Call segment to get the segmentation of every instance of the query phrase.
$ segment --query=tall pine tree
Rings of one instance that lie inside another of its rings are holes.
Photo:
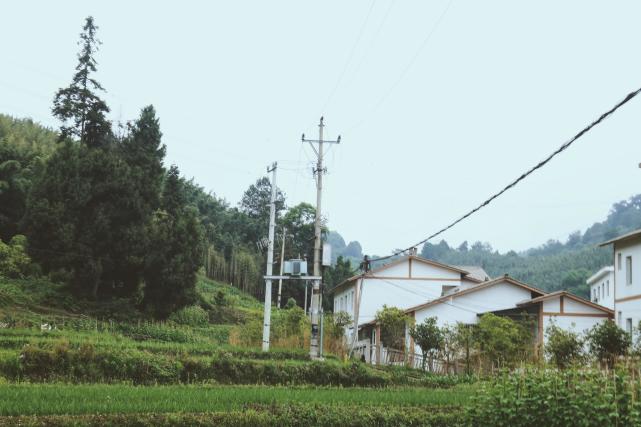
[[[95,26],[93,17],[89,16],[86,20],[81,34],[79,43],[81,49],[78,55],[78,64],[71,83],[69,87],[59,89],[54,98],[53,115],[62,121],[60,139],[76,137],[89,147],[97,147],[104,146],[108,141],[108,137],[111,133],[111,124],[106,118],[106,114],[110,111],[106,103],[98,96],[97,92],[105,91],[103,87],[92,75],[96,70],[97,63],[94,56],[98,50],[100,42],[96,37],[97,26]]]

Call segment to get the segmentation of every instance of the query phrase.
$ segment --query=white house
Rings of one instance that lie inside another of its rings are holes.
[[[602,243],[601,246],[612,245],[614,258],[614,307],[617,325],[629,332],[632,332],[633,327],[636,327],[641,319],[641,229],[639,229]]]
[[[590,286],[590,298],[591,302],[596,303],[611,309],[614,309],[614,266],[606,266],[587,279],[586,283]]]
[[[524,283],[518,281],[506,275],[502,277],[482,283],[470,288],[457,290],[441,297],[407,309],[406,313],[413,317],[416,323],[420,323],[429,317],[436,317],[438,326],[453,325],[459,322],[467,324],[477,324],[479,314],[514,308],[519,303],[545,295],[545,292]]]
[[[546,292],[516,280],[506,275],[506,276],[485,282],[474,287],[458,290],[442,297],[407,309],[406,313],[414,318],[416,324],[423,322],[427,317],[436,317],[438,326],[453,325],[459,322],[466,324],[476,324],[480,315],[489,312],[500,312],[506,310],[513,310],[520,303],[543,296]],[[417,354],[421,350],[410,341],[410,348],[414,347]]]
[[[333,291],[334,299],[334,312],[344,311],[351,316],[358,325],[366,324],[374,319],[377,311],[382,309],[384,305],[406,309],[421,303],[438,298],[455,289],[464,289],[473,287],[481,283],[487,278],[487,274],[479,267],[475,267],[473,273],[458,267],[451,266],[414,255],[410,255],[399,258],[388,264],[370,271],[365,274],[352,277],[339,284]]]
[[[599,323],[614,318],[613,310],[565,291],[556,291],[518,304],[514,312],[526,310],[530,313],[535,314],[537,329],[536,337],[539,344],[546,344],[546,334],[547,328],[553,324],[564,330],[575,332],[579,334],[583,333]]]

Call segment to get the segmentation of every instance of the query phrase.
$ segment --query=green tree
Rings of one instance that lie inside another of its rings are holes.
[[[26,251],[26,246],[27,244],[26,237],[21,235],[15,235],[8,244],[5,243],[0,240],[0,276],[3,276],[11,278],[23,278],[28,276],[33,270],[32,262]]]
[[[631,338],[629,334],[620,328],[612,321],[607,320],[599,323],[592,327],[587,333],[586,338],[591,355],[600,363],[605,363],[608,367],[613,367],[618,357],[626,355],[630,349],[631,343]]]
[[[381,327],[381,344],[386,347],[398,350],[404,350],[405,346],[405,334],[406,328],[410,321],[409,317],[404,312],[404,311],[396,307],[389,307],[384,304],[382,309],[376,312],[375,321]]]
[[[580,362],[583,358],[584,343],[580,336],[572,331],[567,331],[552,323],[546,330],[547,342],[545,346],[545,355],[549,358],[550,362],[555,364],[558,368],[563,369],[574,363]]]
[[[23,225],[29,240],[29,251],[46,271],[64,269],[72,273],[76,292],[96,298],[100,295],[107,295],[120,286],[116,272],[121,260],[130,253],[123,249],[122,230],[128,229],[129,211],[135,203],[129,180],[129,168],[112,149],[92,149],[67,141],[58,148],[36,175],[29,196]]]
[[[201,265],[203,245],[203,231],[199,221],[197,211],[193,206],[187,205],[183,181],[176,166],[171,166],[165,181],[162,199],[162,210],[157,211],[149,227],[149,233],[151,242],[150,249],[146,257],[144,276],[145,285],[143,302],[146,308],[153,311],[158,317],[165,317],[175,310],[193,303],[195,299],[196,274]]]
[[[96,37],[97,27],[92,16],[88,16],[85,21],[79,43],[81,49],[78,55],[78,64],[70,86],[59,90],[56,94],[54,100],[53,115],[63,122],[59,139],[63,140],[74,136],[79,138],[81,142],[90,147],[97,147],[104,146],[108,141],[107,137],[111,134],[111,124],[106,118],[106,114],[110,111],[107,105],[96,93],[104,90],[100,83],[93,77],[97,63],[94,57],[101,42]]]
[[[15,235],[19,233],[19,224],[25,212],[27,198],[33,176],[34,169],[40,165],[42,159],[50,154],[55,150],[57,135],[52,131],[36,124],[31,119],[17,119],[0,114],[0,239],[7,242]]]
[[[469,375],[471,372],[471,351],[474,345],[475,328],[473,327],[476,325],[465,324],[461,322],[457,322],[455,328],[455,338],[456,346],[463,352],[465,360],[466,366],[466,373]]]
[[[433,360],[435,355],[443,348],[444,340],[443,332],[438,326],[436,317],[427,317],[422,323],[415,325],[410,328],[410,335],[414,340],[415,344],[421,348],[422,356],[422,369],[424,369],[429,356],[429,362],[430,371],[434,370]]]
[[[481,354],[490,366],[514,366],[517,362],[526,360],[533,350],[532,334],[526,326],[509,318],[497,316],[491,313],[486,313],[481,316],[478,324],[475,330],[475,342]]]

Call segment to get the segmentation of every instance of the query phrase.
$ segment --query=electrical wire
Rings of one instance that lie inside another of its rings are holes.
[[[376,0],[372,0],[370,7],[364,20],[361,26],[357,37],[351,49],[347,60],[344,65],[342,70],[335,84],[333,89],[327,99],[321,110],[321,114],[324,114],[325,110],[328,106],[337,91],[354,56],[355,51],[362,37],[365,28],[370,18],[373,9],[376,2]]]
[[[405,249],[397,251],[390,255],[370,260],[370,263],[385,260],[397,256],[421,245],[443,233],[469,217],[491,203],[507,191],[514,187],[530,175],[550,162],[553,158],[567,149],[576,141],[639,94],[641,92],[641,88],[629,93],[626,97],[609,110],[604,113],[597,119],[585,127],[569,140],[541,161],[522,174],[499,191],[494,194],[477,206],[449,224],[415,244]]]
[[[449,0],[448,4],[419,46],[417,50],[410,61],[400,74],[398,78],[385,94],[384,94],[374,106],[361,120],[354,125],[350,127],[346,133],[348,133],[362,125],[372,114],[378,110],[389,97],[404,78],[419,57],[421,53],[440,25],[450,8],[454,0]]]

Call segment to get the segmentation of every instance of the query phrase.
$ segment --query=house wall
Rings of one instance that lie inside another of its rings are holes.
[[[557,299],[544,300],[543,303],[543,311],[546,312],[560,312],[560,298],[555,298]]]
[[[340,291],[334,294],[334,312],[342,311],[348,313],[352,318],[354,314],[355,296],[355,285],[353,284],[348,286],[347,286]]]
[[[606,317],[568,316],[556,315],[544,315],[543,318],[544,344],[547,344],[547,336],[546,332],[548,327],[553,324],[554,324],[564,330],[571,331],[578,333],[583,333],[591,328],[598,323],[608,320]]]
[[[637,326],[641,316],[641,240],[637,239],[636,240],[625,242],[616,242],[614,246],[614,264],[615,286],[615,320],[621,328],[627,329],[627,319],[632,319],[632,326]],[[632,260],[632,284],[627,284],[626,275],[626,258],[629,256]],[[620,259],[619,263],[619,254],[621,254]]]
[[[547,344],[547,331],[548,327],[554,324],[564,330],[581,334],[590,329],[595,325],[609,319],[603,315],[607,314],[603,311],[567,297],[563,297],[563,312],[561,313],[560,295],[558,297],[544,301],[542,322],[543,324],[543,343]],[[558,309],[551,309],[556,306]]]
[[[615,273],[613,271],[606,274],[590,285],[590,300],[601,305],[614,310],[615,290],[614,291],[615,284]]]
[[[470,324],[474,324],[478,322],[478,314],[491,311],[507,309],[515,307],[517,303],[531,299],[531,291],[506,282],[502,282],[487,288],[464,295],[460,296],[453,295],[445,302],[417,310],[415,313],[415,319],[417,324],[422,322],[429,317],[436,317],[438,326],[453,325],[459,322]],[[415,351],[420,353],[420,348],[415,345]]]
[[[383,308],[383,305],[391,306],[406,309],[413,306],[421,304],[441,296],[443,285],[457,285],[461,282],[453,281],[424,280],[389,279],[364,278],[359,317],[359,324],[366,323],[374,319],[377,311]]]

